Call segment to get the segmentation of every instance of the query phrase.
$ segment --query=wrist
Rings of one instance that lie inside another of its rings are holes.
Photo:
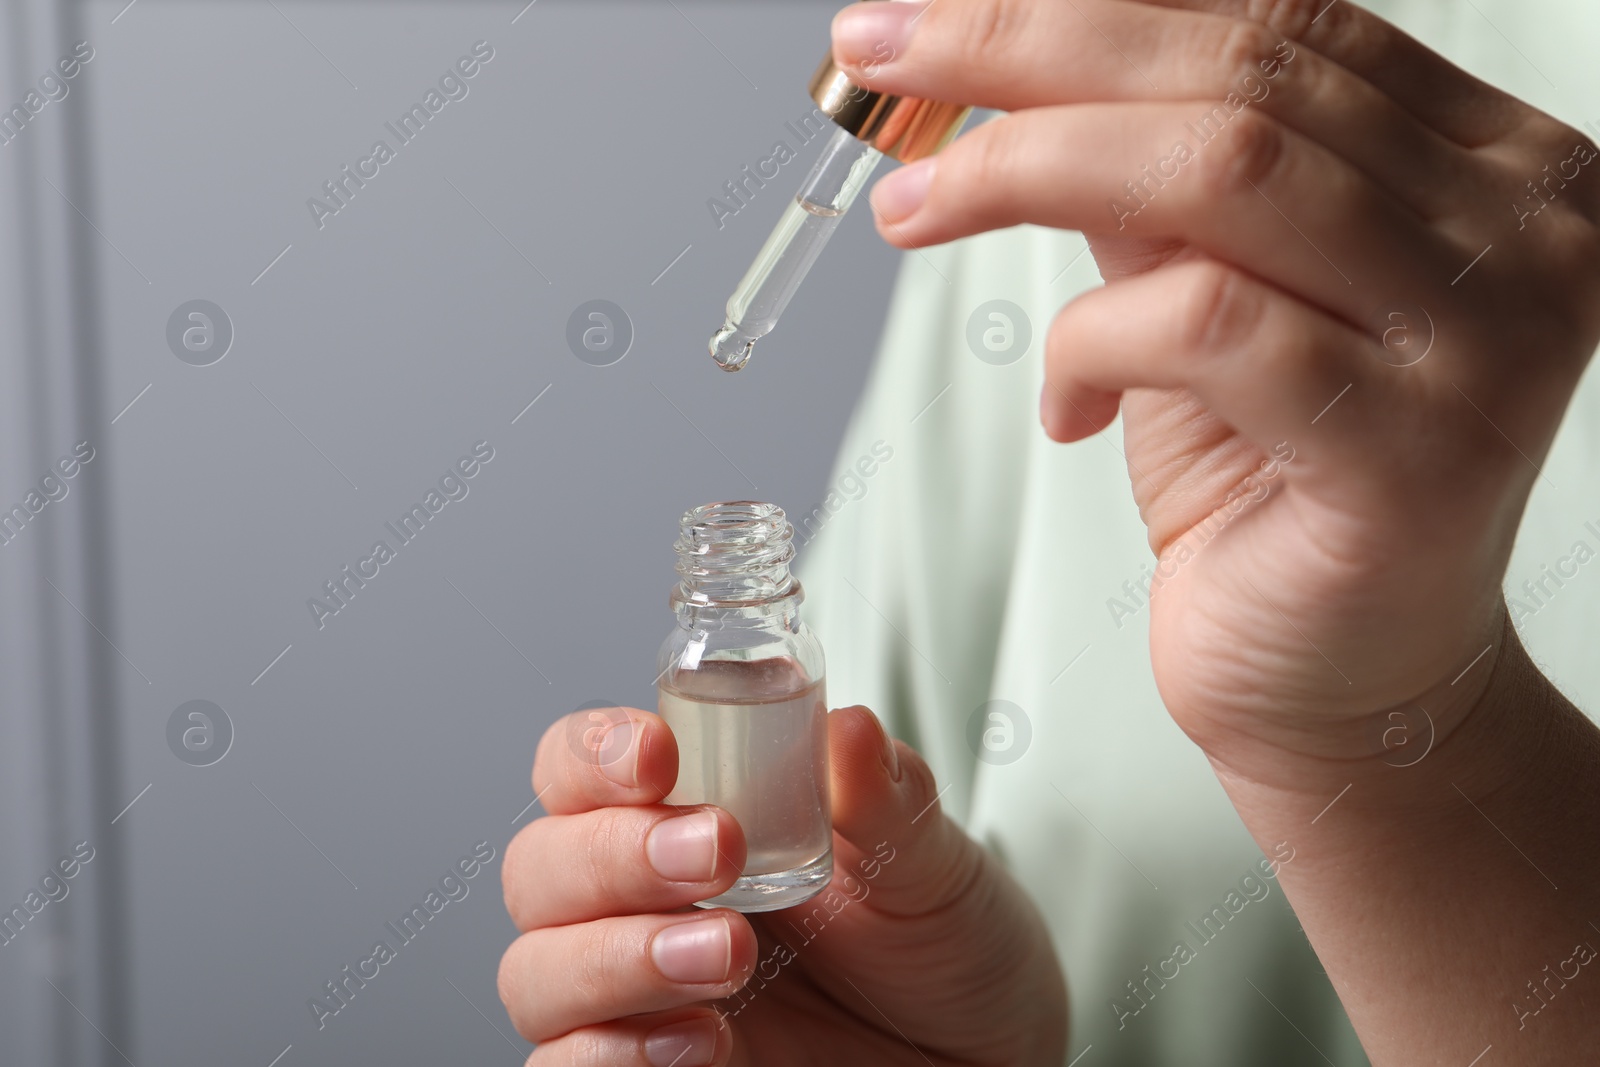
[[[1268,836],[1275,841],[1295,829],[1327,831],[1333,810],[1380,820],[1404,811],[1409,833],[1430,825],[1441,833],[1457,821],[1482,820],[1472,806],[1498,794],[1550,787],[1584,772],[1576,763],[1575,734],[1593,729],[1542,674],[1521,643],[1507,613],[1501,611],[1500,631],[1479,660],[1456,679],[1444,679],[1412,704],[1370,716],[1339,741],[1342,751],[1360,753],[1343,757],[1314,756],[1274,746],[1273,751],[1241,745],[1226,754],[1207,753],[1215,771],[1248,825],[1275,826]],[[1363,821],[1360,817],[1336,820],[1352,827]]]
[[[1269,785],[1214,761],[1219,779],[1262,851],[1293,850],[1279,880],[1375,1064],[1417,1063],[1419,1050],[1465,1063],[1486,1046],[1521,1041],[1522,1062],[1573,1062],[1569,1052],[1595,1035],[1577,1001],[1525,1028],[1527,1018],[1541,1009],[1527,987],[1547,963],[1568,957],[1575,941],[1589,942],[1600,881],[1600,854],[1574,843],[1592,840],[1600,821],[1600,731],[1545,679],[1507,625],[1477,697],[1432,747],[1397,758],[1333,762],[1287,757]],[[1456,976],[1448,986],[1436,980],[1445,971]]]
[[[1280,719],[1269,729],[1257,731],[1236,727],[1195,738],[1221,779],[1270,791],[1298,807],[1318,800],[1318,806],[1347,785],[1392,790],[1419,787],[1441,763],[1470,764],[1479,756],[1493,755],[1495,765],[1513,748],[1532,740],[1525,729],[1505,734],[1515,724],[1505,720],[1528,697],[1530,687],[1551,689],[1522,648],[1502,599],[1496,600],[1475,629],[1476,641],[1468,636],[1448,672],[1408,700],[1335,721],[1309,716]]]

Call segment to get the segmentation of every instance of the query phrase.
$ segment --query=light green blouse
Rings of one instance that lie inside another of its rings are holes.
[[[1085,1067],[1165,1064],[1201,1067],[1367,1062],[1277,882],[1264,875],[1257,850],[1196,747],[1169,721],[1151,677],[1143,586],[1152,562],[1121,457],[1121,426],[1069,447],[1047,441],[1037,421],[1043,339],[1056,309],[1100,279],[1079,234],[1023,227],[906,255],[873,375],[843,442],[827,497],[814,512],[795,514],[809,618],[828,651],[830,704],[866,703],[929,759],[942,785],[945,808],[1006,862],[1044,912],[1068,974],[1074,1020],[1070,1052]],[[1585,709],[1600,707],[1600,608],[1600,380],[1591,368],[1571,409],[1531,501],[1506,583],[1525,643],[1566,693]],[[1527,4],[1486,0],[1447,5],[1426,1],[1377,5],[1380,12],[1465,68],[1577,126],[1600,123],[1600,5],[1581,0]],[[1021,307],[1032,337],[1014,363],[995,349],[1022,342],[1021,320],[974,311],[996,299]]]

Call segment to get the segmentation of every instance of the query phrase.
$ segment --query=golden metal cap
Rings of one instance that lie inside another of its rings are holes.
[[[903,163],[909,163],[937,153],[953,138],[972,109],[967,106],[876,92],[855,84],[837,64],[830,52],[819,67],[809,84],[809,92],[819,109],[835,123],[880,152]]]

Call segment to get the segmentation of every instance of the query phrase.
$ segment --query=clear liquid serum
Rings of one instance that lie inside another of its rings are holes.
[[[679,776],[665,803],[676,805],[714,804],[730,812],[741,825],[748,845],[745,869],[732,888],[699,904],[753,913],[790,907],[810,899],[827,885],[832,875],[832,830],[828,791],[827,723],[822,649],[797,613],[804,593],[788,569],[794,554],[792,528],[780,507],[766,503],[739,501],[703,505],[684,514],[676,547],[680,580],[670,597],[677,621],[658,654],[658,712],[675,734],[679,753]]]
[[[961,105],[882,93],[859,86],[828,51],[812,78],[808,90],[818,109],[835,127],[822,153],[725,306],[725,324],[710,337],[709,350],[718,366],[727,371],[739,371],[749,359],[755,342],[770,333],[875,168],[885,156],[907,164],[939,152],[954,136],[972,109]],[[891,48],[876,61],[885,63],[895,58]]]

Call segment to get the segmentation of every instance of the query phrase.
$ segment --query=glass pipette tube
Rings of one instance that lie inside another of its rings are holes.
[[[726,371],[740,370],[748,360],[756,341],[771,331],[842,218],[884,156],[841,127],[836,129],[815,165],[726,304],[726,323],[712,337],[708,348],[717,364]]]

